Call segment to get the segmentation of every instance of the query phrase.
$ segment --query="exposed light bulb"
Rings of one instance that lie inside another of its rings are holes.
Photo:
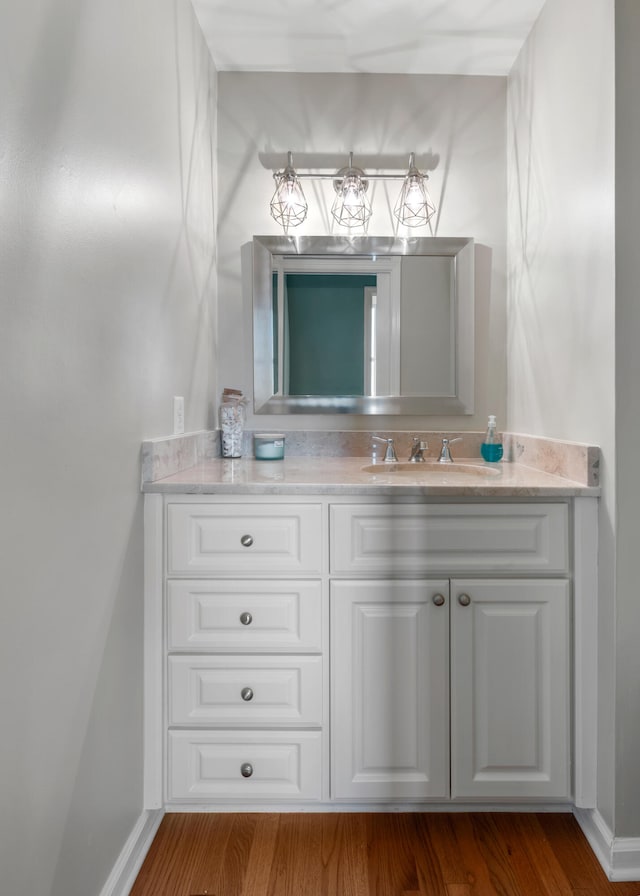
[[[349,168],[341,180],[336,185],[337,194],[331,209],[331,214],[339,225],[349,227],[362,226],[367,223],[372,213],[372,209],[366,194],[367,185],[357,169]]]
[[[428,178],[415,167],[413,152],[410,158],[410,166],[394,210],[394,214],[401,224],[411,227],[421,226],[427,223],[434,214],[436,210],[426,188],[425,183]]]
[[[270,214],[283,227],[286,234],[290,226],[299,226],[305,219],[309,208],[297,175],[292,166],[292,156],[290,152],[288,164],[283,171],[274,175],[276,182],[276,189],[270,203]]]

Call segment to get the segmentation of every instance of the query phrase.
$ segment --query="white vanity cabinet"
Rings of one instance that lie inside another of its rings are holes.
[[[452,498],[437,501],[417,495],[290,494],[147,495],[146,508],[146,804],[178,809],[241,805],[247,808],[345,805],[513,804],[570,803],[587,807],[593,799],[593,699],[588,686],[591,664],[584,646],[593,643],[594,612],[595,504],[592,499],[499,500]]]
[[[460,799],[568,799],[570,795],[570,670],[568,510],[567,504],[343,504],[331,507],[331,611],[332,729],[332,794],[336,799],[421,800],[434,797]]]

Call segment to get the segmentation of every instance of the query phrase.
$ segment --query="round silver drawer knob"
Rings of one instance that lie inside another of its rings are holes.
[[[243,763],[240,768],[241,775],[246,778],[251,777],[253,773],[253,766],[249,763]]]
[[[463,593],[458,596],[458,601],[460,605],[465,607],[470,605],[471,599],[469,595],[465,593]]]
[[[432,599],[434,604],[435,605],[439,607],[444,605],[445,603],[445,597],[441,594],[439,593],[434,595]]]
[[[247,534],[242,536],[240,540],[242,545],[245,547],[249,547],[253,545],[253,537]]]
[[[246,702],[252,701],[254,694],[253,690],[249,687],[244,687],[241,691],[241,698]]]
[[[240,616],[240,622],[246,626],[252,624],[252,614],[249,612],[243,612]]]

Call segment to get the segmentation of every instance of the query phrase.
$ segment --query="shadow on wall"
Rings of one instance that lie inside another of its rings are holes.
[[[133,827],[140,812],[132,812],[129,818],[122,818],[121,792],[138,795],[129,804],[142,808],[142,755],[141,751],[143,708],[142,694],[143,652],[139,637],[143,622],[143,578],[140,560],[143,553],[143,498],[139,495],[131,519],[118,581],[114,585],[110,618],[105,618],[92,649],[92,656],[102,657],[94,677],[84,683],[85,698],[82,702],[82,715],[70,736],[82,744],[75,773],[68,777],[74,782],[67,813],[60,820],[62,839],[50,896],[66,896],[70,894],[95,893],[107,878],[123,846],[123,829],[127,834]],[[122,708],[118,731],[114,732],[112,725],[114,705]],[[94,847],[99,840],[103,868],[97,865],[98,853]],[[90,707],[88,718],[84,716],[84,707]]]

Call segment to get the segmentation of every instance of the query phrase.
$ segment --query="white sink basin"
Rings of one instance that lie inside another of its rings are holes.
[[[489,477],[500,475],[500,469],[484,464],[468,464],[455,462],[448,464],[443,464],[436,462],[413,463],[409,462],[381,462],[374,464],[369,464],[362,467],[363,472],[385,476],[391,474],[395,475],[408,474],[413,478],[418,479],[428,478],[433,479],[461,480],[466,479],[485,479]]]

